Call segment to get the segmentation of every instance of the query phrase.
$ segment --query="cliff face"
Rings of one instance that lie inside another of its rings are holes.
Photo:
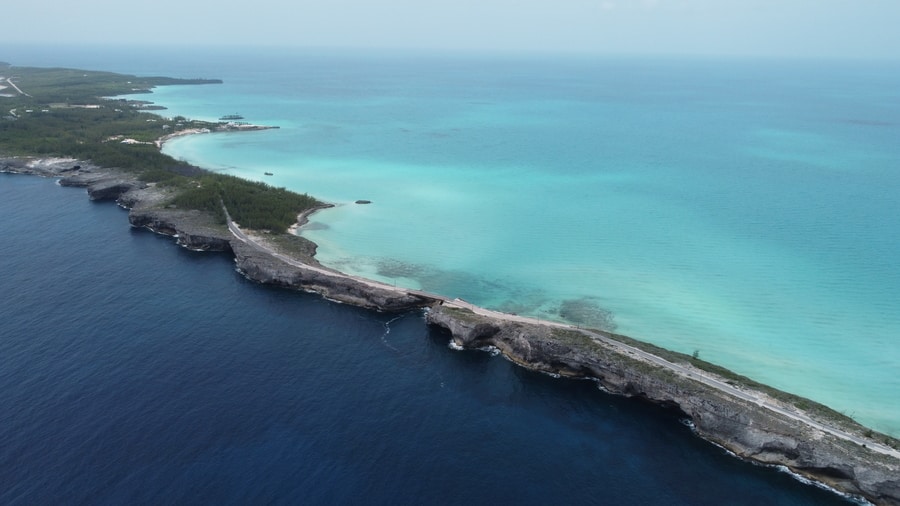
[[[80,172],[63,178],[58,181],[61,186],[82,187],[86,188],[88,195],[91,200],[116,200],[124,194],[130,191],[146,188],[146,184],[133,178],[103,171],[99,172]]]
[[[155,232],[176,237],[179,244],[190,249],[201,251],[229,251],[233,253],[237,270],[249,279],[264,284],[319,293],[330,299],[366,308],[388,311],[398,311],[426,305],[428,300],[404,293],[377,289],[338,273],[330,275],[321,270],[290,264],[253,245],[244,242],[236,238],[222,225],[216,224],[206,214],[196,211],[150,208],[142,207],[138,198],[138,205],[132,208],[129,214],[131,226],[147,228]],[[132,191],[119,199],[134,204]]]
[[[571,377],[594,378],[604,390],[614,394],[643,398],[681,411],[690,418],[698,435],[724,447],[741,457],[764,464],[784,465],[797,473],[846,493],[865,497],[877,504],[900,505],[900,461],[814,429],[809,426],[656,365],[630,356],[576,331],[560,331],[544,326],[502,321],[461,310],[435,306],[427,313],[427,323],[448,329],[456,345],[468,348],[495,347],[513,361],[534,370]]]
[[[425,306],[429,302],[424,298],[404,293],[379,289],[337,273],[331,275],[321,270],[295,266],[282,261],[246,243],[233,239],[231,243],[235,258],[237,269],[250,279],[262,283],[320,293],[329,299],[366,308],[387,311],[398,311]]]
[[[316,265],[312,258],[307,259],[308,266],[298,262],[288,263],[256,246],[237,239],[225,225],[216,222],[210,215],[194,210],[170,208],[165,205],[170,195],[166,189],[143,183],[132,174],[113,169],[100,168],[87,163],[69,159],[38,159],[0,158],[0,167],[3,171],[59,178],[60,185],[85,188],[91,200],[114,200],[121,206],[129,210],[129,221],[132,226],[175,237],[178,244],[191,250],[233,252],[237,270],[249,279],[260,283],[319,293],[332,300],[371,309],[387,311],[399,311],[427,306],[433,299],[401,291],[382,289],[336,272],[332,274]]]
[[[190,249],[201,251],[229,251],[234,254],[236,269],[248,279],[264,284],[319,293],[332,300],[371,309],[390,311],[397,311],[426,306],[428,300],[404,293],[377,289],[337,273],[331,275],[321,270],[287,263],[253,245],[245,243],[235,237],[222,226],[210,222],[208,216],[195,211],[148,209],[133,208],[129,214],[131,226],[147,228],[155,232],[176,237],[179,244]]]
[[[216,224],[207,214],[192,210],[156,209],[148,209],[140,207],[133,207],[129,213],[129,221],[132,226],[140,228],[146,228],[157,233],[176,237],[178,244],[192,250],[201,251],[231,251],[231,237],[227,230],[221,225]]]

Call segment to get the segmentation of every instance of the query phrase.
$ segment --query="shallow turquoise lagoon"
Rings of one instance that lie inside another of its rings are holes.
[[[278,131],[182,137],[167,143],[164,151],[199,165],[311,194],[338,206],[315,215],[302,234],[319,244],[319,260],[347,272],[464,299],[492,308],[607,328],[718,363],[753,378],[830,405],[879,430],[900,436],[900,274],[897,217],[900,213],[900,68],[873,64],[757,61],[491,58],[331,54],[284,55],[229,66],[225,61],[205,61],[207,76],[223,76],[224,86],[159,88],[154,97],[174,114],[211,119],[238,111],[250,122],[279,125]]]

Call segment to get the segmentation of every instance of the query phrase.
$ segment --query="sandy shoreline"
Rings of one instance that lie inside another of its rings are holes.
[[[163,136],[154,141],[158,149],[162,150],[165,144],[174,139],[182,137],[220,132],[237,131],[252,131],[272,129],[277,129],[277,126],[270,126],[251,124],[240,124],[226,123],[221,130],[214,131],[207,128],[195,128],[180,130]],[[311,215],[319,211],[326,209],[333,208],[334,204],[327,203],[304,211],[297,216],[297,221],[288,228],[288,233],[295,235],[299,235],[300,228],[307,224]]]
[[[180,130],[163,136],[154,141],[158,149],[162,150],[166,142],[170,141],[173,139],[186,136],[212,133],[235,132],[242,132],[268,130],[281,128],[280,127],[245,123],[236,123],[231,122],[227,123],[220,123],[216,128],[195,128]]]
[[[156,140],[155,144],[160,151],[164,147],[165,143],[173,139],[180,137],[191,135],[210,133],[211,130],[203,128],[205,129],[188,129],[182,130],[165,135]]]
[[[319,211],[335,207],[334,204],[327,204],[327,203],[304,211],[297,216],[297,221],[288,228],[287,232],[294,235],[298,235],[299,229],[308,223],[310,216]]]

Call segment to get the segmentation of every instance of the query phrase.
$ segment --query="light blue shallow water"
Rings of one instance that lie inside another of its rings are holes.
[[[339,205],[315,216],[303,234],[319,243],[319,260],[346,271],[461,298],[486,306],[553,319],[579,318],[596,325],[612,322],[618,332],[701,357],[770,384],[823,402],[881,430],[900,436],[900,307],[899,241],[896,237],[900,176],[900,68],[891,65],[809,62],[545,59],[323,53],[205,55],[197,61],[136,59],[128,71],[225,78],[224,86],[160,88],[153,98],[176,114],[211,119],[237,111],[253,122],[280,125],[277,131],[187,137],[168,142],[166,152],[204,166],[306,192]],[[356,198],[373,200],[371,206],[354,205]]]

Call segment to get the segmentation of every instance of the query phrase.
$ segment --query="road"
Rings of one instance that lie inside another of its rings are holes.
[[[643,359],[716,389],[734,397],[750,402],[788,418],[802,423],[837,437],[866,447],[874,451],[900,459],[900,451],[856,435],[814,420],[804,413],[795,409],[789,409],[771,402],[765,397],[756,392],[748,392],[733,386],[694,367],[688,367],[673,363],[650,353],[590,331],[581,330],[586,334],[615,348],[624,353],[638,356]]]
[[[32,96],[28,94],[21,90],[11,79],[12,78],[5,78],[5,82],[13,88],[20,94],[28,97]],[[0,79],[0,83],[2,83],[3,79]]]
[[[400,295],[417,294],[437,299],[445,300],[445,298],[383,283],[365,278],[348,275],[339,271],[316,266],[294,259],[286,255],[279,253],[269,246],[258,241],[249,236],[240,229],[239,225],[232,221],[230,216],[225,209],[227,223],[229,230],[236,238],[260,251],[276,258],[292,266],[330,276],[335,276],[353,280],[374,288],[391,291]]]
[[[900,451],[814,420],[804,413],[795,409],[788,409],[772,402],[766,397],[757,392],[746,392],[694,367],[673,363],[653,354],[608,337],[602,334],[579,328],[573,325],[495,311],[480,307],[458,298],[453,299],[416,290],[407,289],[307,264],[278,253],[271,248],[246,235],[231,219],[226,210],[226,216],[229,230],[238,239],[293,266],[332,276],[339,276],[357,281],[371,287],[395,292],[404,295],[410,294],[440,300],[445,306],[466,309],[480,315],[506,321],[555,327],[578,331],[623,353],[670,370],[679,375],[696,381],[734,397],[738,398],[774,412],[782,416],[885,455],[900,459]]]

